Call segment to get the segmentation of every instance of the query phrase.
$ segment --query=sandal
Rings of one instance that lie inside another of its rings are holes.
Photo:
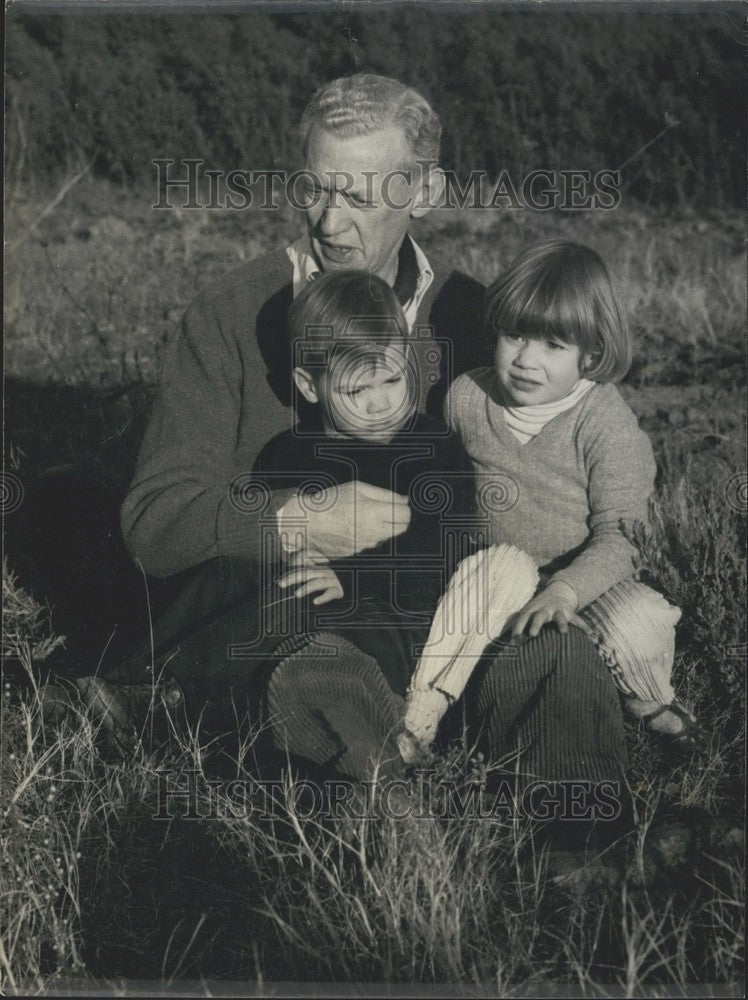
[[[707,738],[701,726],[692,716],[683,705],[674,699],[671,703],[662,705],[649,714],[641,716],[639,721],[647,732],[654,738],[670,746],[692,751],[705,749],[707,745]],[[655,719],[660,717],[669,711],[678,718],[682,724],[682,728],[678,732],[673,733],[652,729],[649,724]]]

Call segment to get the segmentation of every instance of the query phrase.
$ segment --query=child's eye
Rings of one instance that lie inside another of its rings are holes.
[[[384,383],[390,385],[399,383],[402,379],[402,375],[398,374],[386,379]]]
[[[525,340],[523,336],[519,334],[514,332],[504,331],[501,336],[512,341],[518,341]]]
[[[564,350],[566,345],[553,341],[547,341],[546,343],[548,347],[552,350]]]

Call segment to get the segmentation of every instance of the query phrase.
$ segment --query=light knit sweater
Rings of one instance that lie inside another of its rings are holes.
[[[572,407],[554,417],[527,444],[521,444],[506,425],[494,369],[483,367],[459,377],[450,388],[445,405],[447,421],[458,432],[475,470],[479,507],[486,515],[490,543],[510,543],[528,552],[550,579],[563,581],[575,590],[580,610],[634,571],[634,550],[621,531],[621,525],[647,520],[647,501],[653,491],[656,466],[649,438],[639,429],[636,418],[613,384],[595,385]]]

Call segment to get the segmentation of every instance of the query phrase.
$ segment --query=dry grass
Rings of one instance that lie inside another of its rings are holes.
[[[516,986],[559,984],[636,996],[647,986],[659,985],[665,991],[687,983],[736,982],[742,971],[742,866],[738,848],[676,860],[663,880],[652,870],[660,859],[648,846],[660,788],[638,791],[638,831],[625,846],[624,864],[602,880],[561,886],[549,878],[547,855],[534,851],[523,820],[393,818],[373,810],[373,818],[309,816],[298,780],[286,774],[276,792],[272,819],[254,794],[239,799],[226,778],[249,785],[250,771],[218,772],[188,735],[172,747],[166,760],[141,753],[126,763],[104,763],[96,750],[96,735],[83,715],[61,727],[43,727],[35,698],[18,705],[3,704],[5,787],[14,790],[3,816],[4,936],[1,957],[6,991],[42,992],[73,977],[97,983],[157,978],[177,988],[181,980],[213,979],[317,982],[463,983],[506,995]],[[158,775],[166,771],[172,791],[193,786],[195,817],[186,817],[186,802],[171,798],[171,820],[156,820]],[[450,780],[464,792],[476,778],[454,756],[440,763],[437,779]]]

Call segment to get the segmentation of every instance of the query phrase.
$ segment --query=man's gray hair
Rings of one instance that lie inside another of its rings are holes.
[[[437,162],[439,156],[441,125],[439,118],[424,97],[415,90],[391,78],[370,74],[356,74],[334,80],[318,90],[303,113],[299,128],[302,147],[306,154],[311,129],[316,125],[344,138],[363,136],[377,130],[395,125],[401,128],[413,152],[413,159]]]

